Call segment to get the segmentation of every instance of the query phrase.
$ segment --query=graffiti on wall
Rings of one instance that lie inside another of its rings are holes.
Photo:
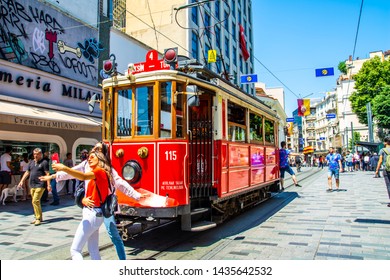
[[[0,58],[34,68],[96,86],[98,77],[98,59],[104,47],[98,40],[98,31],[94,28],[85,25],[38,1],[18,0],[14,1],[8,0],[0,0]]]

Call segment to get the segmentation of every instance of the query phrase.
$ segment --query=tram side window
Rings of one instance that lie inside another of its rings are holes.
[[[136,135],[152,135],[153,133],[153,86],[143,86],[145,87],[140,87],[136,89],[136,121],[135,119],[136,127]]]
[[[118,91],[118,105],[117,126],[117,136],[128,136],[132,135],[132,129],[131,131],[132,125],[132,118],[131,120],[132,112],[132,94],[131,90],[125,89],[127,90],[122,90]]]
[[[229,102],[228,105],[228,137],[229,141],[237,141],[242,142],[246,141],[246,133],[245,108],[242,107],[233,103]]]
[[[266,119],[265,119],[264,123],[265,137],[265,141],[269,143],[275,144],[275,143],[274,128],[275,130],[274,122],[270,120]]]
[[[251,113],[250,116],[250,140],[252,141],[256,141],[263,142],[263,117],[259,116],[255,114]]]
[[[184,95],[182,94],[177,94],[176,97],[176,136],[177,138],[181,138],[184,136],[183,133],[183,115],[184,113],[183,109]],[[183,92],[183,85],[179,84],[177,84],[177,91],[179,92]]]
[[[161,110],[161,116],[160,133],[160,137],[165,138],[169,138],[171,137],[172,127],[172,93],[171,95],[172,90],[172,86],[171,82],[162,82],[160,85]]]

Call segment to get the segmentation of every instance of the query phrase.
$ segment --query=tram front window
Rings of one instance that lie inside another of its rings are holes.
[[[117,136],[130,136],[132,133],[132,118],[131,120],[132,112],[132,94],[131,90],[122,90],[118,91],[118,106],[117,127]]]
[[[136,135],[153,135],[153,86],[146,86],[144,87],[138,87],[136,90],[136,117],[135,121],[136,125]]]

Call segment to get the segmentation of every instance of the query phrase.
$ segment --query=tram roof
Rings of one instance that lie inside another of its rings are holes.
[[[271,107],[255,96],[244,91],[239,87],[226,79],[218,75],[202,65],[185,65],[185,67],[173,70],[160,70],[137,73],[133,75],[133,81],[131,81],[130,77],[125,75],[120,75],[109,78],[103,80],[103,88],[110,86],[124,86],[136,83],[147,82],[151,80],[151,76],[155,80],[170,80],[174,75],[179,81],[188,82],[190,78],[193,82],[197,82],[206,88],[205,83],[211,88],[221,88],[231,96],[249,103],[253,106],[264,111],[271,116],[276,117],[276,113]],[[255,101],[257,103],[252,103],[251,101]]]

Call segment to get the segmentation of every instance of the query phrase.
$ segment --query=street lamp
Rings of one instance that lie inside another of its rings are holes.
[[[372,119],[372,115],[371,104],[369,101],[366,105],[367,113],[368,124],[369,136],[369,142],[372,143],[373,141],[373,132]]]

